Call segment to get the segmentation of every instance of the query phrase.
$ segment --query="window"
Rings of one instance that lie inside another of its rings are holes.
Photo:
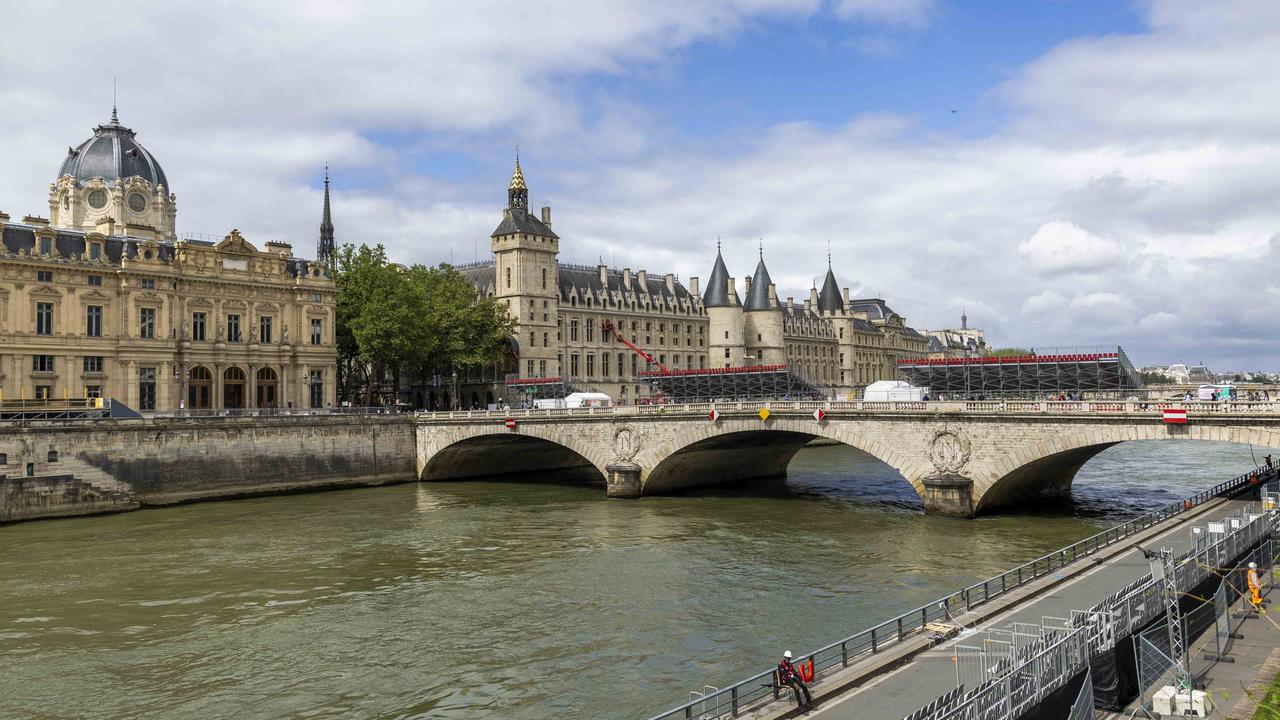
[[[510,290],[511,286],[511,268],[506,268],[504,273],[505,277],[505,287]]]
[[[0,465],[7,465],[7,453],[0,453]]]
[[[53,272],[41,270],[42,271],[37,271],[37,282],[48,283],[53,282]]]
[[[534,360],[527,360],[527,372],[526,377],[533,377],[535,362]]]
[[[90,260],[99,260],[102,256],[102,247],[101,243],[94,242],[88,244],[88,255]]]
[[[324,402],[323,370],[312,370],[309,372],[310,402],[312,408],[318,408],[323,406]]]
[[[50,450],[47,454],[47,460],[50,464],[58,461],[58,452],[54,450]]]
[[[54,371],[54,355],[32,355],[32,371],[39,373],[50,373]]]
[[[541,270],[541,288],[546,290],[547,284],[547,271],[545,268]]]
[[[549,347],[549,335],[546,331],[542,335],[542,347]]]
[[[54,398],[53,385],[35,385],[35,399],[40,400],[49,400]]]
[[[53,303],[36,303],[36,333],[39,335],[52,335],[53,331]]]
[[[547,371],[547,360],[539,360],[538,363],[538,373],[539,377],[546,377]]]
[[[88,275],[87,278],[87,284],[90,286],[102,286],[102,275]]]
[[[139,193],[132,193],[128,199],[128,204],[131,210],[138,213],[144,212],[147,202],[145,196]]]
[[[52,239],[47,237],[42,237],[39,241],[39,251],[41,255],[48,255],[52,254]]]
[[[272,342],[272,316],[261,316],[259,323],[259,341],[264,344],[268,344]]]
[[[617,371],[620,376],[624,374],[625,370],[625,356],[622,352],[617,355]]]
[[[601,355],[601,373],[603,377],[609,377],[610,361],[611,354],[605,353]]]
[[[87,199],[89,205],[95,209],[103,209],[107,204],[108,199],[106,191],[98,189],[90,192]]]
[[[595,373],[595,354],[587,354],[586,359],[586,363],[587,377],[594,377]]]
[[[192,340],[197,341],[206,341],[206,320],[207,316],[205,312],[194,312],[192,315]]]
[[[238,314],[227,314],[227,341],[236,343],[241,342],[240,317]]]
[[[575,319],[570,321],[570,341],[575,343],[578,339],[578,335],[579,321]]]
[[[589,342],[593,342],[595,333],[595,323],[594,319],[588,319],[586,322],[586,340]]]
[[[83,356],[83,373],[101,373],[103,370],[103,360],[102,356]]]
[[[139,409],[144,410],[156,410],[156,368],[152,367],[139,367]]]
[[[87,306],[86,311],[86,335],[90,337],[101,337],[102,333],[102,328],[103,308],[100,306]]]
[[[139,337],[145,339],[152,339],[155,337],[156,325],[155,319],[157,311],[153,308],[140,308],[139,333]]]
[[[726,347],[724,350],[724,357],[727,359],[731,358],[730,357],[730,349]]]
[[[143,289],[155,289],[155,279],[142,279],[140,282],[140,287]]]
[[[311,345],[321,345],[323,341],[323,320],[319,318],[312,318],[310,322],[311,328]]]
[[[638,355],[631,355],[631,375],[634,376],[638,375],[637,368],[638,364],[637,361]]]
[[[85,397],[91,399],[101,398],[102,396],[101,385],[85,385]]]
[[[570,377],[578,377],[579,371],[580,357],[578,353],[572,353],[570,356]]]

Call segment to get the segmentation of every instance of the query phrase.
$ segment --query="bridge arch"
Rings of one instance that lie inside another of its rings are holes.
[[[461,425],[435,428],[430,434],[419,434],[416,454],[418,479],[429,481],[560,470],[590,466],[600,472],[602,480],[607,478],[606,464],[610,461],[598,445],[576,433],[565,431],[553,425],[525,424],[516,433],[495,422],[492,426]]]
[[[1023,443],[988,465],[991,471],[974,476],[972,492],[975,513],[985,513],[1036,496],[1052,496],[1068,494],[1076,474],[1083,465],[1102,451],[1126,441],[1147,440],[1183,440],[1248,444],[1263,448],[1280,448],[1280,429],[1264,427],[1209,425],[1193,424],[1174,426],[1153,422],[1077,429],[1034,442]]]
[[[857,427],[846,424],[835,426],[808,419],[775,417],[763,422],[756,418],[707,423],[693,428],[684,428],[672,438],[648,447],[635,460],[647,469],[642,478],[641,493],[645,495],[660,494],[684,488],[767,477],[785,476],[787,467],[798,451],[814,438],[826,438],[865,452],[894,469],[923,497],[923,478],[926,468],[920,461],[860,432]]]

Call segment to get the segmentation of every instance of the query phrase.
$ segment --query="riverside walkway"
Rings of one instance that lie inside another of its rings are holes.
[[[1150,564],[1137,549],[1167,547],[1179,554],[1189,550],[1213,553],[1205,558],[1242,550],[1243,544],[1274,532],[1276,512],[1269,512],[1217,544],[1197,546],[1190,529],[1232,515],[1239,517],[1249,503],[1236,497],[1276,477],[1275,471],[1265,470],[1258,475],[1245,474],[1205,492],[1037,560],[829,646],[797,657],[814,660],[819,674],[812,690],[822,707],[808,716],[838,720],[901,720],[958,687],[956,649],[976,632],[1021,623],[1039,627],[1044,618],[1072,618],[1066,627],[1080,627],[1073,616],[1096,607],[1122,589],[1149,586]],[[678,707],[651,719],[746,717],[773,720],[797,716],[789,696],[770,702],[773,692],[759,688],[771,678],[768,672],[715,691],[698,701]],[[965,628],[961,636],[936,646],[923,624],[940,620]],[[1143,600],[1117,616],[1141,620],[1144,601],[1146,617],[1161,610],[1159,599],[1143,589]],[[1113,627],[1115,618],[1103,622],[1113,632],[1128,634],[1128,628]],[[1090,647],[1099,638],[1089,635]]]

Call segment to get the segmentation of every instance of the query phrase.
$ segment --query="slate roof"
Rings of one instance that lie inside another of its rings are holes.
[[[770,309],[769,288],[772,283],[762,257],[761,257],[751,281],[751,286],[743,308],[747,311]]]
[[[502,220],[497,228],[491,233],[491,237],[496,237],[516,233],[530,234],[555,239],[559,237],[535,215],[520,207],[512,207],[506,209]]]
[[[703,307],[724,307],[741,304],[735,290],[731,300],[727,288],[729,276],[721,254],[718,249],[715,263],[703,295]]]
[[[817,309],[823,312],[837,312],[843,308],[843,301],[842,294],[832,270],[829,266],[822,288],[819,294],[818,304]]]
[[[102,177],[109,185],[118,179],[138,176],[150,182],[152,186],[163,185],[167,190],[171,190],[164,172],[157,160],[135,139],[136,132],[121,125],[113,108],[111,122],[95,127],[93,136],[69,152],[58,173],[59,178],[69,175],[75,178],[78,186],[82,186],[93,177]]]
[[[647,295],[652,303],[698,305],[700,300],[678,281],[674,282],[674,293],[668,288],[663,274],[646,274],[645,282],[642,287],[638,273],[632,273],[630,290],[626,288],[623,271],[610,268],[605,271],[605,283],[601,282],[599,268],[560,263],[557,270],[559,296],[567,303],[572,296],[602,298],[607,294],[612,299],[634,295]],[[458,271],[474,285],[484,291],[495,289],[495,265],[492,260],[458,267]]]

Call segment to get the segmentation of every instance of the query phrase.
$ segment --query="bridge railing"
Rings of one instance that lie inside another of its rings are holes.
[[[1280,402],[1084,401],[1014,400],[962,401],[776,401],[759,400],[602,407],[567,408],[526,408],[419,412],[421,418],[432,420],[574,417],[607,415],[611,416],[706,415],[714,409],[723,414],[742,413],[754,414],[767,407],[772,412],[803,412],[807,414],[819,409],[829,413],[853,412],[935,413],[960,412],[979,414],[1082,414],[1097,415],[1118,414],[1159,416],[1164,409],[1186,409],[1191,417],[1207,415],[1234,414],[1250,415],[1280,413]]]
[[[920,631],[929,623],[937,620],[949,621],[954,614],[981,606],[1017,588],[1050,574],[1079,559],[1092,555],[1125,539],[1220,496],[1232,495],[1275,475],[1275,470],[1250,471],[1201,492],[1142,516],[1113,527],[988,579],[803,655],[797,657],[797,662],[814,661],[815,679],[847,667],[853,662],[878,653]],[[649,720],[676,720],[680,718],[699,718],[710,720],[725,717],[737,717],[747,710],[778,698],[781,690],[772,684],[772,669],[752,676],[692,702],[686,703],[654,716]]]

